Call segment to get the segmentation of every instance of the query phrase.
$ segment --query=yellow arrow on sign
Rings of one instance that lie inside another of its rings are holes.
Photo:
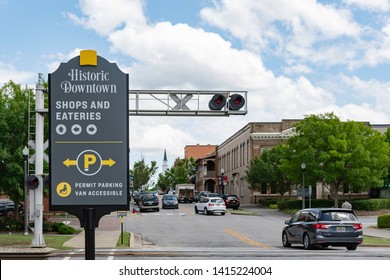
[[[113,166],[116,162],[110,158],[107,160],[102,160],[102,165],[108,165],[109,167]]]
[[[62,163],[68,167],[70,166],[77,165],[77,161],[75,160],[70,160],[69,158],[67,159]]]

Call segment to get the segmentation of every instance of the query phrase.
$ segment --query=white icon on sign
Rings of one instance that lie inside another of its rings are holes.
[[[56,130],[57,134],[62,135],[64,135],[66,133],[66,129],[67,130],[65,125],[61,124],[59,124],[58,126],[57,124]]]
[[[76,124],[72,126],[71,129],[72,133],[75,135],[79,135],[82,131],[82,129],[80,125]]]
[[[89,135],[93,135],[96,134],[97,130],[97,129],[96,125],[92,124],[91,124],[87,126],[86,130]]]

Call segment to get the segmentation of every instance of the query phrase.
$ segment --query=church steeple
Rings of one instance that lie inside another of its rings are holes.
[[[165,173],[168,168],[168,162],[166,153],[166,149],[164,149],[164,155],[162,169],[162,174],[166,174]]]

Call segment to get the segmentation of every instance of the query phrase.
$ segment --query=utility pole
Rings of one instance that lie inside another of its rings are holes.
[[[46,245],[44,241],[43,234],[43,177],[42,179],[43,171],[43,157],[44,149],[43,151],[44,141],[44,114],[45,110],[44,105],[44,95],[43,74],[40,73],[38,79],[38,83],[36,87],[35,103],[36,119],[36,137],[35,142],[36,146],[35,161],[35,174],[39,180],[39,185],[34,191],[35,194],[34,198],[34,237],[32,241],[32,247],[45,247]]]

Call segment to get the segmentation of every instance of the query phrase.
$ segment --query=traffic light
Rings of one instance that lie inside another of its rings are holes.
[[[228,102],[229,107],[227,108],[230,110],[234,110],[236,111],[241,109],[245,104],[245,99],[242,95],[238,94],[233,94],[228,97],[229,101]],[[212,110],[221,110],[225,107],[227,100],[227,98],[222,94],[214,94],[212,98],[209,103],[209,109]]]
[[[26,181],[26,185],[29,190],[33,190],[37,188],[39,185],[39,181],[38,177],[34,175],[29,175],[31,176],[28,176]]]
[[[220,94],[215,94],[212,98],[209,103],[209,109],[212,110],[220,110],[225,106],[226,102],[226,97],[224,95]]]
[[[245,102],[245,99],[240,95],[238,94],[234,94],[230,96],[229,103],[229,109],[232,110],[239,110],[244,106]]]

